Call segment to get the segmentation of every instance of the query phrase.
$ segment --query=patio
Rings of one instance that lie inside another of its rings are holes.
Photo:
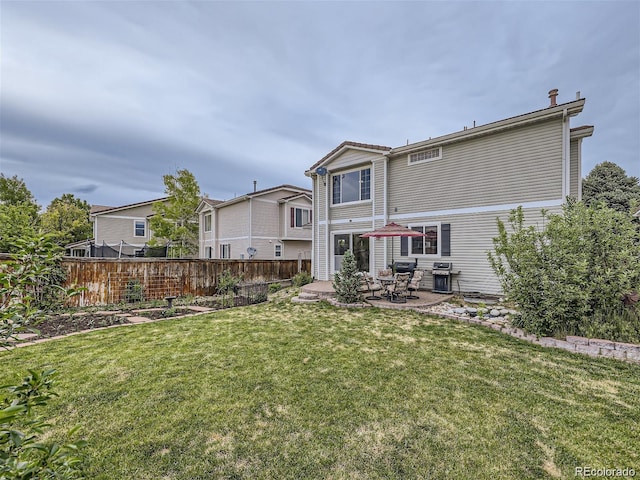
[[[454,296],[450,294],[439,294],[428,291],[421,290],[416,292],[418,299],[407,299],[406,303],[393,303],[385,298],[378,300],[364,300],[375,307],[397,309],[412,309],[432,306],[449,300]],[[320,299],[324,299],[336,296],[331,281],[314,281],[313,283],[305,285],[300,288],[302,292],[308,295],[315,295]],[[363,296],[367,296],[366,292]]]

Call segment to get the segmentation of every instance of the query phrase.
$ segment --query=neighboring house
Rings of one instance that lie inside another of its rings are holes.
[[[311,250],[311,213],[312,203],[310,190],[290,185],[281,185],[276,187],[253,192],[225,201],[203,199],[198,208],[200,231],[200,258],[233,259],[287,259],[310,258]]]
[[[108,254],[100,250],[104,245],[120,253],[128,255],[134,255],[150,241],[151,237],[148,220],[153,214],[153,204],[159,201],[167,201],[167,197],[152,200],[116,207],[93,206],[91,211],[90,218],[93,223],[93,251],[92,256],[113,256],[112,252]]]
[[[339,268],[345,251],[350,248],[356,255],[360,268],[373,274],[394,260],[410,261],[417,259],[419,269],[430,270],[435,262],[452,262],[455,274],[452,279],[453,291],[500,293],[500,287],[487,259],[487,252],[493,248],[492,238],[497,235],[497,216],[506,221],[512,208],[523,206],[527,224],[541,223],[541,208],[557,213],[568,195],[581,199],[581,141],[593,133],[592,125],[570,129],[570,118],[579,114],[585,103],[584,98],[558,105],[557,90],[550,92],[551,105],[544,109],[435,138],[395,148],[344,141],[304,173],[313,181],[313,234],[312,275],[318,280],[330,280]],[[426,234],[424,238],[408,239],[363,239],[358,236],[390,222],[396,222]],[[426,274],[422,286],[431,289],[432,276]]]

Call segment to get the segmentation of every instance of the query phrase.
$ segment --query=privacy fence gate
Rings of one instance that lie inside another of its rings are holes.
[[[74,285],[84,289],[77,295],[69,300],[70,305],[80,306],[101,305],[163,299],[168,296],[209,296],[217,294],[217,280],[226,270],[235,277],[241,277],[243,288],[247,289],[249,284],[275,282],[290,279],[302,271],[311,272],[310,260],[226,260],[192,259],[167,259],[145,258],[125,259],[65,258],[62,263],[67,272],[66,287]]]

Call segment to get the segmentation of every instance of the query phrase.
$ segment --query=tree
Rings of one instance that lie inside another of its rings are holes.
[[[176,170],[176,175],[164,175],[165,192],[169,198],[165,201],[158,201],[153,206],[154,215],[150,220],[150,228],[153,234],[150,244],[159,245],[165,242],[170,242],[172,255],[180,258],[198,252],[199,233],[198,218],[196,211],[201,199],[200,189],[194,175],[186,169]]]
[[[34,197],[27,187],[23,179],[19,179],[16,175],[10,178],[5,176],[4,174],[0,174],[0,203],[12,205],[28,204],[32,204],[36,206],[36,212],[38,207]]]
[[[34,236],[37,230],[39,217],[38,213],[39,207],[24,181],[16,176],[10,178],[0,173],[0,252],[11,253],[17,251],[16,242],[21,238],[29,238]]]
[[[630,213],[632,208],[637,208],[640,204],[640,182],[638,178],[633,176],[627,176],[625,170],[614,163],[610,162],[604,162],[595,166],[583,181],[583,201],[589,206],[602,202],[609,207],[618,211],[626,213]]]
[[[361,274],[358,270],[356,258],[350,249],[344,255],[340,271],[335,273],[334,278],[333,285],[338,301],[345,303],[358,303],[362,301],[362,294],[359,289],[361,281]]]
[[[599,204],[588,208],[583,202],[569,201],[563,208],[562,214],[544,214],[546,224],[542,230],[525,224],[522,208],[512,211],[509,220],[512,232],[508,232],[504,222],[498,220],[498,236],[493,239],[494,251],[488,254],[489,260],[508,298],[517,304],[521,316],[514,321],[515,325],[541,335],[558,335],[575,334],[624,341],[640,341],[640,308],[624,305],[623,299],[640,288],[640,233],[628,215]]]
[[[93,232],[89,217],[90,213],[90,205],[85,201],[75,197],[73,194],[63,194],[62,196],[53,200],[41,217],[41,223],[43,231],[52,235],[53,240],[59,245],[63,246],[70,243],[91,238]]]

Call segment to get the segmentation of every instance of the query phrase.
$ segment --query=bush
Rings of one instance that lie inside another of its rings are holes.
[[[33,331],[34,324],[41,318],[43,309],[52,308],[61,304],[67,296],[76,294],[79,290],[71,289],[65,290],[60,285],[64,277],[60,265],[61,252],[59,247],[52,242],[49,236],[41,236],[32,238],[16,240],[16,253],[12,254],[10,262],[0,263],[0,348],[9,346],[12,342],[17,340],[17,335],[26,331]]]
[[[268,293],[275,293],[279,291],[282,287],[281,284],[276,282],[277,283],[273,283],[269,284],[268,291]]]
[[[56,394],[51,390],[54,383],[55,369],[38,373],[33,371],[23,380],[21,385],[14,385],[5,387],[10,394],[0,402],[2,406],[0,413],[0,479],[74,479],[85,478],[83,471],[85,462],[83,451],[87,443],[81,440],[65,445],[39,440],[38,436],[42,434],[47,424],[33,413],[35,409],[44,406]]]
[[[334,278],[333,285],[338,301],[345,303],[358,303],[362,301],[362,295],[359,290],[361,278],[361,274],[358,270],[355,257],[349,249],[344,256],[340,271],[335,273]]]
[[[498,236],[493,239],[495,251],[488,254],[489,260],[508,298],[517,304],[521,315],[513,321],[515,325],[540,335],[589,335],[599,331],[599,336],[614,340],[639,341],[640,337],[632,325],[635,314],[622,304],[623,296],[640,288],[640,236],[629,215],[603,206],[586,207],[583,203],[569,200],[564,206],[562,215],[542,213],[546,224],[542,230],[524,224],[524,215],[521,207],[511,212],[509,219],[512,232],[508,233],[504,223],[498,219]]]
[[[295,275],[292,280],[292,285],[296,287],[300,287],[307,284],[312,283],[313,279],[313,278],[310,273],[302,271]]]

